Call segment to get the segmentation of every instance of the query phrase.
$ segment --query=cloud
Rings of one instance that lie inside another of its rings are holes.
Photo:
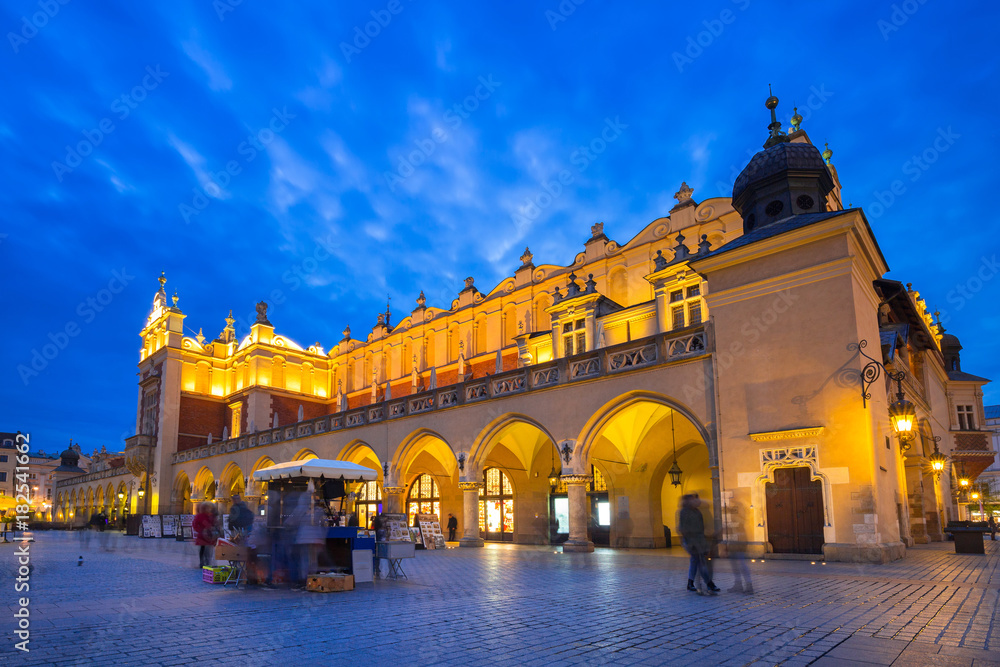
[[[209,87],[214,91],[230,90],[233,84],[221,65],[194,40],[182,41],[182,47],[187,56],[205,72],[209,80]]]
[[[231,195],[229,191],[217,186],[214,182],[210,173],[205,169],[206,159],[196,150],[171,133],[168,136],[168,142],[179,154],[195,175],[206,194],[216,199],[229,199]]]

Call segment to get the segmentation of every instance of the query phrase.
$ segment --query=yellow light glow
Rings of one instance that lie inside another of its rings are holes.
[[[973,492],[972,495],[972,499],[974,500],[978,500],[980,496],[981,495],[977,492]]]
[[[326,397],[327,393],[325,389],[323,388],[316,388],[316,395],[320,397]]]
[[[936,461],[932,461],[932,468],[935,472],[939,472],[943,471],[944,467],[944,462],[939,460],[934,460]]]
[[[962,478],[958,481],[961,487],[965,487],[969,486],[970,482],[967,478]]]

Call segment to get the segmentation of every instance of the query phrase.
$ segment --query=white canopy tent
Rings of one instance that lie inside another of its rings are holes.
[[[308,478],[326,480],[364,481],[372,481],[377,480],[377,472],[369,468],[354,463],[336,460],[316,459],[286,462],[257,470],[253,474],[253,478],[258,481],[270,481],[295,478]]]

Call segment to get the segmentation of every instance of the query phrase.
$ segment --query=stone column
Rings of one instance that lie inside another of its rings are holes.
[[[585,475],[570,474],[560,476],[567,485],[567,491],[569,506],[569,538],[563,545],[563,552],[594,552],[594,544],[588,540],[587,530],[589,521],[589,509],[587,505],[586,484],[592,480],[591,476]]]
[[[463,536],[460,541],[460,547],[484,547],[484,542],[479,533],[479,490],[481,486],[481,482],[459,482],[459,487],[463,492]]]
[[[406,489],[401,486],[383,486],[384,498],[384,504],[386,513],[397,514],[405,512],[402,496]]]

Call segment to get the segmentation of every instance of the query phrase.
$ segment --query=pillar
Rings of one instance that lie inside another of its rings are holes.
[[[401,514],[405,512],[402,501],[402,496],[406,489],[401,486],[383,486],[385,512],[391,514]]]
[[[588,538],[587,532],[589,521],[589,510],[587,502],[586,485],[592,478],[588,475],[574,475],[562,475],[561,479],[567,484],[567,491],[569,506],[569,538],[563,545],[563,552],[594,552],[594,545]]]
[[[479,533],[479,490],[481,486],[481,482],[459,482],[459,487],[463,493],[463,536],[460,541],[460,547],[484,547],[484,542]]]

